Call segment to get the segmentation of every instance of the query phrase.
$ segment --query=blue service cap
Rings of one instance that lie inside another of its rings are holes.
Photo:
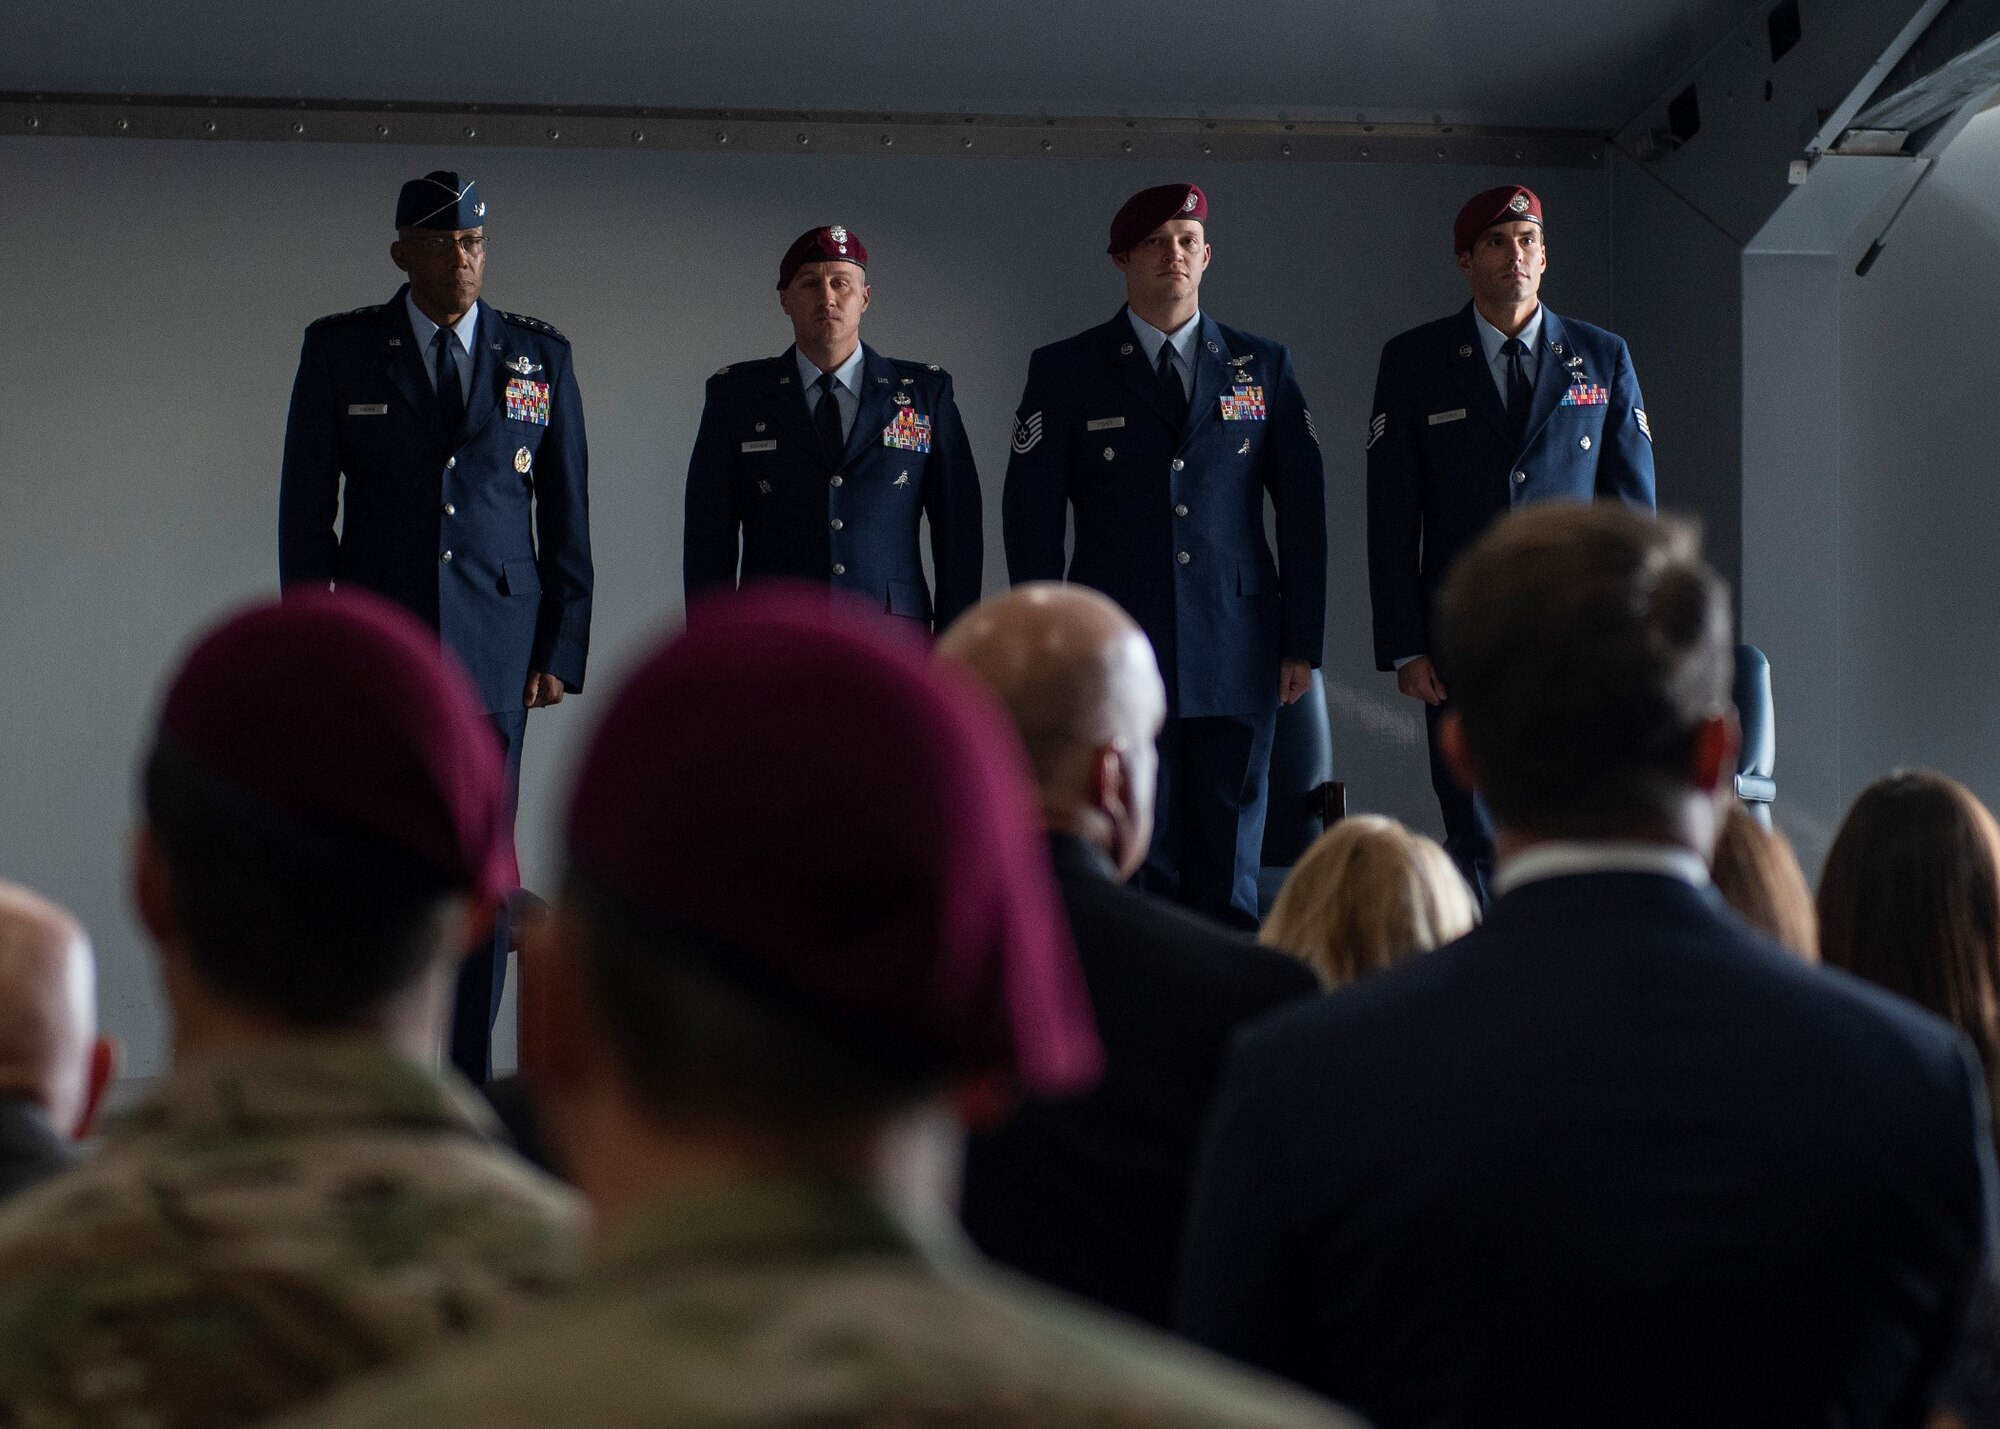
[[[414,179],[402,185],[396,209],[395,226],[398,230],[412,228],[451,231],[482,227],[486,220],[486,206],[474,180],[452,171],[433,171],[420,179]]]

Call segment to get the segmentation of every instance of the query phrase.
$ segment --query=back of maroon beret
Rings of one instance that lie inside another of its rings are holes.
[[[297,593],[243,610],[214,627],[189,653],[166,691],[157,735],[203,775],[283,820],[314,830],[361,836],[435,874],[451,886],[495,898],[517,881],[511,835],[504,819],[504,769],[497,737],[475,698],[468,678],[430,630],[400,608],[370,594],[346,591]]]
[[[1026,760],[1004,715],[972,681],[933,666],[923,645],[891,633],[883,616],[822,589],[778,584],[715,598],[698,609],[688,629],[650,655],[620,691],[586,754],[568,813],[570,863],[622,898],[743,961],[747,982],[784,989],[925,1059],[945,1074],[1010,1072],[1025,1089],[1051,1093],[1082,1088],[1098,1075],[1101,1051],[1047,860]]]

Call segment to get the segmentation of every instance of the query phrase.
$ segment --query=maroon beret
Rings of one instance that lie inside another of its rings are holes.
[[[770,989],[838,1019],[950,1076],[1000,1072],[1026,1090],[1053,1094],[1086,1087],[1101,1070],[1101,1049],[1048,862],[1027,760],[1005,715],[970,678],[933,664],[925,644],[888,632],[881,615],[823,588],[773,582],[704,601],[685,631],[658,648],[623,685],[586,752],[567,818],[570,865],[666,927],[694,934],[745,987]]]
[[[1539,226],[1543,221],[1541,202],[1533,191],[1518,185],[1506,185],[1484,191],[1467,202],[1458,214],[1453,227],[1454,253],[1468,252],[1481,233],[1499,224],[1522,220],[1534,221]]]
[[[781,290],[788,285],[800,266],[807,263],[829,261],[846,261],[865,270],[867,262],[867,247],[849,230],[840,224],[812,229],[800,235],[787,250],[781,262],[777,287]]]
[[[188,655],[168,688],[158,721],[158,738],[203,775],[282,824],[310,832],[357,836],[480,896],[496,898],[517,882],[511,834],[505,822],[504,769],[497,736],[479,706],[467,677],[429,629],[398,607],[370,594],[344,591],[303,593],[248,608],[213,628]]]
[[[1112,221],[1107,252],[1115,256],[1126,252],[1165,223],[1178,218],[1191,219],[1206,224],[1208,207],[1204,192],[1195,184],[1177,183],[1148,188],[1132,195],[1119,210]]]

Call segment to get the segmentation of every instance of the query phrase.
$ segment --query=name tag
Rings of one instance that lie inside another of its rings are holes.
[[[377,416],[386,415],[388,410],[387,404],[350,404],[347,408],[347,414],[351,416]]]
[[[1091,420],[1086,423],[1086,432],[1094,432],[1103,430],[1122,429],[1126,423],[1126,419],[1120,416],[1110,418]]]
[[[778,444],[775,439],[743,442],[741,446],[741,452],[745,454],[776,451]]]
[[[1448,423],[1464,419],[1467,415],[1467,409],[1462,408],[1431,414],[1426,418],[1429,425],[1434,426]]]

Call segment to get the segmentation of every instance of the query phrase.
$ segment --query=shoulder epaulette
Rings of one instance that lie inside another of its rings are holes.
[[[901,370],[915,373],[920,372],[927,372],[948,376],[939,364],[898,358],[889,358],[891,364]]]
[[[495,310],[503,321],[537,332],[568,345],[568,340],[562,332],[549,323],[531,316],[499,310]]]
[[[320,327],[378,315],[384,311],[386,304],[373,304],[339,313],[324,316],[313,321],[308,327]]]

